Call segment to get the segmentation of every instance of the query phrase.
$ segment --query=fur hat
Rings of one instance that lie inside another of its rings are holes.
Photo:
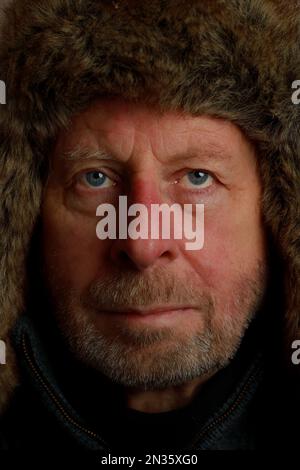
[[[0,407],[5,404],[17,379],[13,355],[7,338],[19,315],[26,310],[26,261],[33,232],[39,214],[46,161],[58,130],[68,125],[71,116],[83,109],[95,98],[108,94],[157,104],[164,110],[178,109],[197,115],[205,113],[226,118],[239,126],[256,145],[263,186],[262,208],[265,226],[282,268],[283,318],[284,324],[283,335],[288,345],[299,336],[300,302],[300,108],[292,103],[292,82],[300,77],[300,13],[298,0],[158,0],[142,2],[138,0],[11,0],[6,8],[1,34],[0,57],[0,79],[7,83],[7,104],[0,107],[0,338],[8,343],[7,366],[0,366]]]

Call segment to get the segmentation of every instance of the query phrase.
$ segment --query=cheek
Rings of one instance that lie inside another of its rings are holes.
[[[236,209],[226,210],[211,213],[207,212],[205,220],[205,231],[204,246],[202,250],[198,251],[186,251],[186,257],[206,286],[216,291],[229,292],[238,277],[252,273],[259,261],[265,262],[265,240],[259,213],[259,211],[252,208],[244,208],[239,205]]]
[[[101,261],[104,257],[106,250],[105,243],[98,241],[96,234],[96,227],[97,221],[95,217],[88,217],[66,210],[64,206],[45,202],[42,212],[43,227],[42,231],[43,251],[46,273],[50,271],[55,274],[55,278],[64,285],[68,284],[74,288],[81,289],[85,287],[101,273]]]

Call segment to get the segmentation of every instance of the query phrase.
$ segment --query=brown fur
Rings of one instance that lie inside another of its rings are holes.
[[[196,115],[206,113],[227,118],[240,126],[257,145],[264,189],[263,212],[266,227],[283,267],[284,318],[285,328],[283,335],[288,349],[293,339],[300,338],[300,143],[299,136],[300,108],[291,103],[291,82],[300,78],[299,2],[295,0],[156,0],[149,1],[120,0],[13,0],[6,12],[0,47],[0,78],[7,83],[7,105],[0,107],[0,339],[6,340],[17,318],[25,310],[26,274],[25,262],[41,200],[43,163],[58,129],[67,125],[71,115],[81,110],[93,99],[104,94],[120,94],[130,99],[142,99],[157,103],[164,109],[181,109]],[[0,367],[0,407],[4,406],[17,379],[12,351],[9,351],[8,365]]]

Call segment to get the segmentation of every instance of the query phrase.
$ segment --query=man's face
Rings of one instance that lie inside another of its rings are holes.
[[[156,389],[180,384],[213,372],[226,364],[235,352],[248,324],[261,304],[266,285],[266,249],[260,209],[261,188],[254,148],[237,127],[227,121],[206,116],[197,117],[171,112],[161,114],[153,108],[116,99],[96,101],[90,108],[73,119],[69,130],[60,132],[52,157],[50,174],[44,192],[42,212],[43,228],[42,235],[45,282],[51,297],[56,318],[74,353],[87,364],[96,368],[114,381],[124,385]],[[150,210],[151,204],[204,204],[205,236],[203,249],[194,251],[185,250],[185,239],[115,239],[99,240],[96,235],[96,208],[104,202],[117,206],[119,195],[126,195],[129,204],[142,203]]]

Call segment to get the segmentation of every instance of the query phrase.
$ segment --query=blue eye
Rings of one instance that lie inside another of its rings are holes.
[[[90,186],[95,187],[100,187],[104,185],[107,182],[108,178],[106,175],[99,171],[90,171],[92,172],[88,172],[83,175],[85,180]]]
[[[210,174],[207,173],[200,170],[193,170],[187,174],[189,182],[197,186],[201,186],[205,185],[207,186],[210,184],[207,184],[212,178]]]

